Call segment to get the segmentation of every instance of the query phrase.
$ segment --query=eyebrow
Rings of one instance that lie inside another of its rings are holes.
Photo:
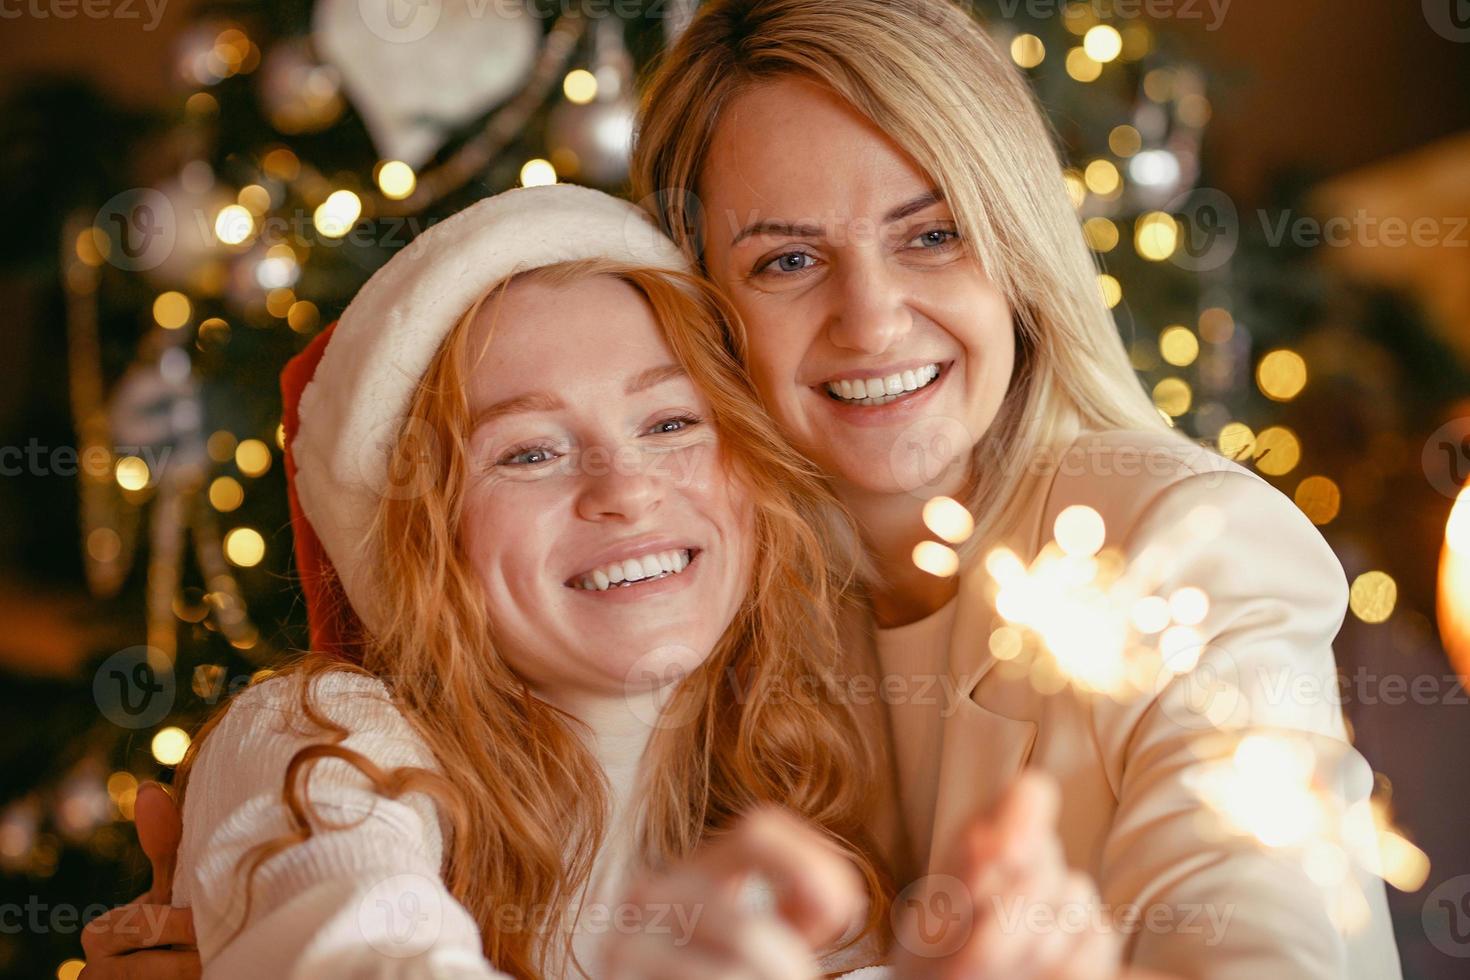
[[[769,219],[759,219],[748,224],[733,237],[730,243],[731,249],[748,237],[764,234],[797,237],[820,237],[821,229],[816,225]],[[932,189],[895,207],[884,215],[881,223],[889,224],[903,219],[945,199],[938,189]]]
[[[472,430],[493,419],[512,414],[535,412],[551,412],[564,410],[567,406],[561,399],[547,392],[536,392],[496,402],[476,414],[471,425]],[[687,377],[687,373],[680,364],[669,363],[644,370],[635,375],[625,387],[625,394],[634,395],[673,379]]]

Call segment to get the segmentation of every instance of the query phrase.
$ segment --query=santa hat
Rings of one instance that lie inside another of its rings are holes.
[[[634,204],[576,185],[557,184],[511,190],[479,202],[427,229],[370,277],[340,317],[287,364],[281,375],[287,483],[298,569],[307,605],[313,651],[358,661],[364,634],[382,623],[376,571],[393,556],[379,554],[368,530],[383,492],[389,492],[387,450],[398,433],[419,382],[450,331],[476,299],[496,283],[522,271],[576,259],[607,258],[641,266],[688,272],[691,266],[680,250]]]

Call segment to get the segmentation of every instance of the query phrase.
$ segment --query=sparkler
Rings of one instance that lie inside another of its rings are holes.
[[[1212,608],[1209,594],[1197,585],[1161,589],[1224,532],[1224,517],[1217,509],[1204,505],[1130,558],[1107,544],[1107,526],[1097,510],[1076,504],[1063,510],[1053,523],[1053,538],[1028,565],[1010,548],[994,548],[984,558],[990,598],[1001,621],[988,640],[996,660],[1017,663],[1030,653],[1030,682],[1048,695],[1069,684],[1079,695],[1102,695],[1117,700],[1158,694],[1171,682],[1197,668],[1208,643],[1204,625]],[[1200,829],[1206,836],[1243,838],[1268,851],[1299,863],[1306,876],[1323,888],[1328,914],[1344,932],[1363,927],[1370,907],[1353,870],[1362,869],[1405,891],[1418,890],[1429,873],[1428,857],[1393,826],[1386,800],[1343,791],[1370,771],[1349,743],[1313,732],[1245,725],[1205,712],[1202,718],[1215,728],[1200,735],[1201,764],[1190,773],[1189,785],[1202,802]],[[973,534],[974,520],[959,502],[941,496],[928,501],[922,514],[927,527],[947,544],[927,540],[914,549],[916,566],[944,578],[959,573],[960,559],[954,548]],[[1468,489],[1458,507],[1464,541],[1461,572],[1470,581],[1470,498]]]

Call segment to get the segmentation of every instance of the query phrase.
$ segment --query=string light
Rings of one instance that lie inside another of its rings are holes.
[[[396,201],[403,200],[412,195],[417,183],[417,179],[413,169],[409,164],[398,160],[390,160],[384,162],[378,169],[376,177],[378,187],[387,199]]]
[[[1375,624],[1384,622],[1392,615],[1397,599],[1397,586],[1395,580],[1385,572],[1375,570],[1362,573],[1355,578],[1350,588],[1349,604],[1353,614],[1366,623]]]
[[[1032,69],[1042,64],[1046,56],[1045,44],[1035,34],[1019,34],[1011,43],[1010,51],[1013,61],[1020,67],[1026,69]]]
[[[520,181],[523,186],[529,187],[555,184],[557,180],[557,173],[555,168],[548,160],[536,158],[526,162],[522,167],[520,173]]]
[[[1261,392],[1273,400],[1283,402],[1292,400],[1302,391],[1308,380],[1306,363],[1300,355],[1291,350],[1279,349],[1264,355],[1257,368],[1256,379]]]

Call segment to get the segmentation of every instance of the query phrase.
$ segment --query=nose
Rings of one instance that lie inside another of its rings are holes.
[[[584,520],[598,522],[609,521],[635,523],[657,511],[664,495],[663,482],[648,456],[634,447],[625,446],[619,451],[598,453],[589,451],[583,455],[581,485],[577,500],[577,515]]]
[[[893,271],[880,262],[853,263],[838,271],[834,278],[836,287],[835,308],[831,311],[828,331],[829,339],[836,347],[866,355],[881,355],[895,348],[912,328],[913,316],[907,306],[905,289]]]

